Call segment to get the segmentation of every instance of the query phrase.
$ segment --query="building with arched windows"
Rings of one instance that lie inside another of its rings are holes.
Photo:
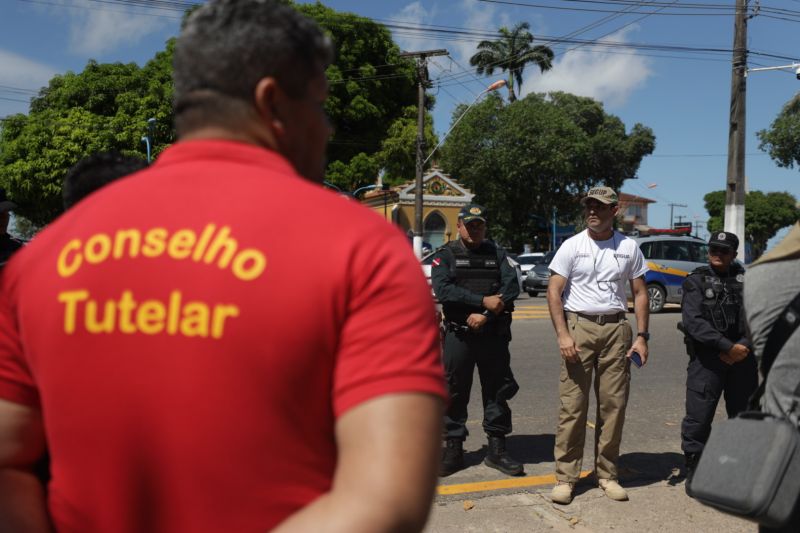
[[[423,241],[435,249],[457,237],[456,226],[460,209],[473,201],[474,194],[440,169],[434,167],[423,176]],[[362,203],[376,211],[389,221],[397,225],[408,234],[413,234],[415,219],[415,183],[411,182],[385,190],[378,188],[368,192],[363,196]]]

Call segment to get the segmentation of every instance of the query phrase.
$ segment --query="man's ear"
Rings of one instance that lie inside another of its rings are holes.
[[[280,108],[280,104],[283,97],[283,93],[275,78],[271,77],[266,77],[259,80],[254,90],[254,105],[259,116],[275,138],[282,138],[285,130],[285,125],[281,117]]]

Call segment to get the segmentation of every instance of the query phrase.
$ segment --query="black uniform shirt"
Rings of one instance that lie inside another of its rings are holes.
[[[455,243],[446,245],[438,249],[433,259],[431,271],[431,279],[434,291],[439,302],[443,304],[453,303],[464,304],[476,307],[478,313],[482,308],[483,296],[458,285],[453,260],[455,256],[445,247],[449,246],[459,246],[466,249],[468,253],[473,251],[466,248],[460,239]],[[498,291],[505,305],[506,309],[510,309],[513,302],[519,295],[519,285],[515,268],[511,264],[504,249],[486,240],[473,252],[486,254],[490,250],[494,250],[499,264],[500,276],[500,286]]]
[[[737,296],[738,300],[738,307],[733,315],[728,317],[728,327],[723,330],[718,328],[713,321],[708,319],[703,313],[704,301],[707,297],[706,292],[708,288],[704,287],[704,276],[715,276],[721,280],[732,277],[743,275],[745,270],[737,263],[732,263],[727,274],[721,276],[709,267],[701,267],[690,274],[683,283],[682,308],[682,322],[686,333],[696,342],[702,344],[705,349],[728,352],[735,344],[741,344],[751,349],[751,345],[744,332],[742,297],[741,290]],[[715,299],[721,296],[715,293]]]

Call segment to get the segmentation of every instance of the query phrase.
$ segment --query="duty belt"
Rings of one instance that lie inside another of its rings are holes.
[[[461,324],[454,322],[446,321],[445,324],[447,331],[454,332],[459,332],[464,333],[472,331],[466,324]]]
[[[578,312],[566,311],[566,315],[574,315],[578,317],[595,323],[599,325],[603,325],[607,323],[617,323],[625,319],[625,312],[621,311],[616,313],[608,314],[589,314]]]

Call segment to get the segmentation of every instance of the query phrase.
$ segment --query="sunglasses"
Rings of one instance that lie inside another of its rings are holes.
[[[729,248],[716,246],[712,246],[710,247],[709,248],[709,253],[715,255],[727,255],[732,254],[733,250]]]

